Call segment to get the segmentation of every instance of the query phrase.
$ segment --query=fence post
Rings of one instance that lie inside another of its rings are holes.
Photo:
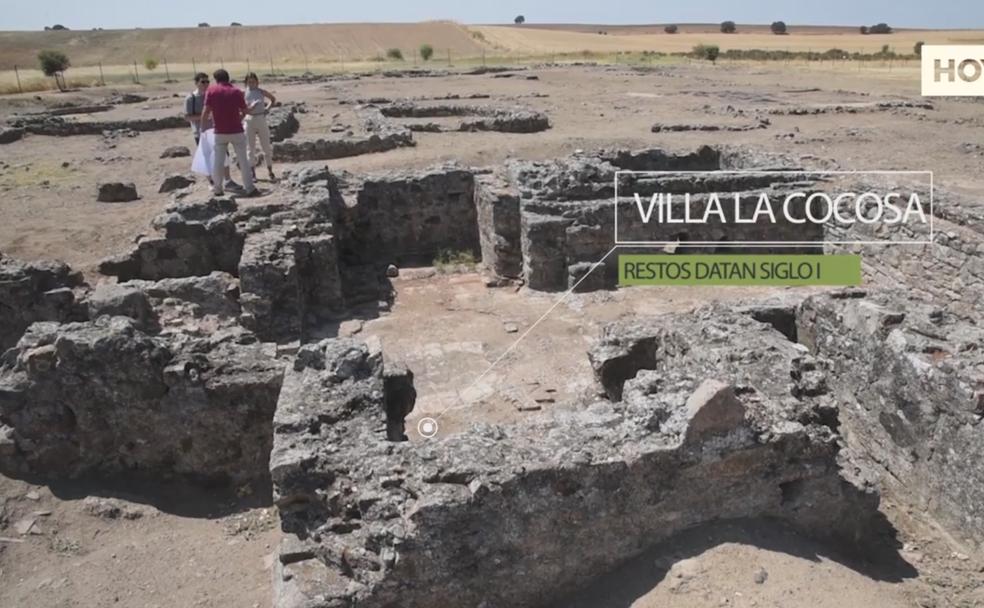
[[[137,63],[135,60],[133,64],[134,66],[134,82],[139,85],[139,77]]]
[[[269,57],[270,61],[270,70],[271,76],[275,74],[274,65],[272,57],[272,53]]]
[[[18,67],[15,64],[14,69],[19,93],[23,93],[23,91],[19,75]]]
[[[447,55],[448,65],[450,68],[452,64],[451,61],[451,52],[449,48],[447,50]]]
[[[196,61],[194,57],[192,59],[193,69],[193,73],[196,74],[198,73]]]
[[[166,78],[169,82],[171,80],[169,72],[169,68],[168,63],[166,57],[163,59],[165,67]]]
[[[97,63],[99,64],[100,82],[101,86],[105,86],[105,82],[104,78],[103,69],[101,62]]]

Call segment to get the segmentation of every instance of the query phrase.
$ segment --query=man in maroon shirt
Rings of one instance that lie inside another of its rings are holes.
[[[253,173],[247,158],[247,141],[243,126],[243,117],[248,113],[243,92],[231,84],[228,72],[222,68],[213,73],[215,83],[208,88],[205,95],[204,108],[201,115],[202,128],[211,121],[214,125],[214,137],[215,143],[212,168],[213,194],[223,195],[222,180],[228,146],[231,143],[235,150],[246,196],[254,196],[258,194],[253,182]]]

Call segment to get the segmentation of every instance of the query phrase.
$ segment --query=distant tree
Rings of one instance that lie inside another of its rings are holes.
[[[868,35],[869,33],[869,28],[866,26],[860,26],[860,33],[863,35]]]
[[[38,58],[42,72],[47,76],[55,79],[56,85],[60,91],[65,91],[64,75],[64,71],[70,67],[70,61],[66,54],[60,51],[54,50],[43,50],[38,54]]]
[[[893,33],[893,29],[889,25],[885,23],[879,23],[874,25],[869,28],[869,34],[889,34]]]
[[[693,47],[692,54],[695,57],[699,59],[705,59],[714,63],[719,56],[720,50],[717,45],[708,45],[700,44]]]
[[[60,24],[56,24],[51,27],[51,30],[56,31],[66,31],[70,28],[68,28]]]
[[[147,57],[144,61],[144,65],[148,71],[154,71],[158,67],[159,63],[157,59],[152,57]]]
[[[674,24],[673,24],[665,26],[664,28],[664,32],[668,34],[674,34],[678,33],[678,26]]]
[[[399,48],[389,48],[386,52],[387,57],[392,60],[402,61],[404,58],[402,52]]]
[[[243,25],[239,22],[231,22],[230,25],[230,27],[240,27]]]
[[[514,19],[514,23],[518,25],[521,25],[525,23],[525,18],[523,15],[519,15]]]
[[[434,53],[434,50],[432,46],[428,44],[422,44],[419,49],[419,53],[421,57],[424,61],[430,60]]]
[[[919,41],[915,43],[914,48],[914,53],[917,57],[921,57],[922,50],[924,45],[924,41]]]
[[[735,22],[728,20],[730,21],[725,21],[721,23],[720,30],[723,33],[729,34],[737,32],[737,28]]]
[[[207,28],[211,26],[206,22],[202,22],[198,23],[198,25],[199,28]]]
[[[51,30],[50,26],[44,26],[44,31],[51,31]]]
[[[788,33],[786,24],[782,21],[776,21],[771,24],[771,29],[772,33],[778,35],[784,35]]]

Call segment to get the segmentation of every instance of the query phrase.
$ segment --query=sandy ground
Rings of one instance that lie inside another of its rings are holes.
[[[307,101],[310,107],[297,138],[324,136],[329,124],[352,124],[350,106],[340,101],[376,97],[434,97],[451,94],[487,94],[491,104],[528,106],[547,112],[554,128],[535,135],[488,133],[417,133],[415,147],[330,162],[330,167],[357,171],[420,168],[452,160],[472,166],[489,166],[509,158],[545,159],[602,146],[692,148],[702,144],[754,144],[821,167],[852,169],[935,170],[937,187],[973,194],[984,185],[980,170],[984,124],[977,104],[954,99],[936,101],[937,109],[772,117],[770,128],[746,132],[698,133],[649,133],[653,123],[725,123],[745,120],[730,115],[728,108],[766,108],[827,103],[862,103],[883,100],[918,99],[919,87],[916,72],[788,70],[781,66],[765,67],[691,65],[639,72],[623,68],[549,68],[530,70],[512,78],[495,78],[491,75],[410,79],[376,78],[290,86],[271,82],[269,86],[283,101]],[[170,196],[156,193],[165,176],[190,170],[189,159],[158,159],[168,145],[193,145],[190,130],[176,129],[109,139],[99,136],[60,138],[29,136],[0,150],[0,251],[17,257],[56,257],[83,268],[93,268],[101,258],[122,250],[138,233],[147,232],[150,220],[166,206]],[[110,91],[91,89],[68,95],[16,96],[0,99],[0,117],[70,100],[101,101]],[[150,103],[124,107],[111,114],[138,117],[179,111],[186,85],[171,85],[167,90],[154,87],[142,91],[155,97]],[[135,203],[111,204],[95,202],[96,183],[113,180],[134,181],[142,198]]]
[[[778,66],[756,67],[694,65],[639,72],[623,68],[544,67],[501,79],[490,75],[410,79],[374,78],[293,86],[270,84],[282,100],[308,102],[298,138],[316,137],[353,120],[347,99],[489,94],[491,104],[526,105],[548,112],[554,128],[536,135],[449,133],[416,133],[417,147],[330,162],[330,167],[361,172],[425,167],[452,160],[471,166],[488,166],[510,158],[544,159],[604,146],[694,148],[701,144],[743,143],[790,155],[795,160],[832,168],[935,170],[937,186],[978,199],[983,189],[980,105],[953,100],[938,101],[935,109],[772,117],[770,128],[742,133],[650,133],[652,123],[722,123],[740,120],[730,109],[919,98],[914,72],[794,70]],[[0,606],[43,608],[55,606],[265,607],[270,603],[269,557],[276,542],[276,517],[269,505],[269,487],[244,496],[226,496],[174,488],[108,487],[102,483],[36,485],[0,477]],[[508,288],[486,289],[476,273],[436,274],[419,269],[396,280],[398,296],[391,313],[347,321],[342,332],[380,337],[388,355],[405,360],[416,373],[420,399],[415,416],[438,415],[445,433],[478,420],[513,422],[591,391],[585,352],[602,323],[630,314],[657,314],[710,301],[785,293],[757,290],[652,289],[573,296],[536,325],[560,295],[536,295]],[[758,522],[718,526],[681,537],[600,582],[567,605],[635,608],[663,606],[873,606],[970,607],[984,605],[980,556],[946,536],[917,511],[890,497],[883,511],[899,532],[878,559],[857,561],[785,530]],[[101,258],[124,250],[171,199],[156,192],[165,175],[188,171],[189,159],[158,159],[164,147],[192,144],[190,130],[178,129],[118,138],[29,136],[0,150],[0,252],[27,259],[58,257],[90,273]],[[152,116],[177,110],[186,85],[142,90],[153,100],[113,110],[116,116]],[[67,95],[24,96],[0,99],[0,117],[72,100],[99,101],[110,91],[88,90]],[[147,511],[138,519],[108,519],[88,513],[84,496],[113,496]],[[94,201],[97,182],[134,180],[143,198],[135,203],[107,204]],[[18,533],[26,519],[35,521],[35,532]],[[275,198],[278,185],[261,184]]]

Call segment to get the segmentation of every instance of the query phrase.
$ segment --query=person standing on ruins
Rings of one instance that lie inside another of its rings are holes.
[[[256,141],[258,138],[264,159],[271,181],[275,180],[272,164],[272,152],[271,135],[266,119],[266,114],[276,103],[276,98],[271,93],[259,87],[258,76],[252,72],[247,75],[245,82],[246,86],[245,95],[247,106],[247,114],[245,118],[245,129],[247,140],[250,165],[255,168],[259,165],[256,150]],[[269,105],[265,104],[268,99]]]
[[[212,168],[213,194],[220,197],[224,192],[221,186],[228,146],[231,144],[235,150],[243,182],[244,196],[255,196],[259,194],[254,185],[253,177],[247,154],[247,142],[243,127],[243,120],[247,113],[247,107],[243,91],[231,84],[228,72],[222,68],[212,73],[215,83],[207,88],[200,124],[200,129],[211,120],[214,124],[215,147],[213,151]]]
[[[201,155],[209,168],[207,172],[211,182],[211,168],[212,156],[211,151],[214,147],[211,142],[203,149],[201,141],[203,134],[213,127],[210,123],[203,125],[201,121],[201,116],[204,109],[205,95],[209,85],[209,76],[202,71],[194,75],[195,89],[185,99],[185,116],[192,128],[196,146],[200,149],[196,150],[196,156]],[[231,180],[228,161],[224,169],[225,183],[225,189],[238,189],[240,186]]]

